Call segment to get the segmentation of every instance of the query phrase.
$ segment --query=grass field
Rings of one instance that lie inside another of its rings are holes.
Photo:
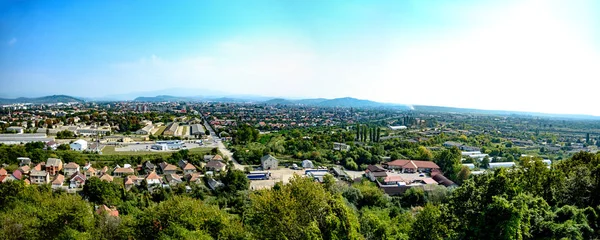
[[[154,135],[157,136],[162,135],[165,130],[167,126],[163,126],[165,125],[159,127],[159,128]]]
[[[131,151],[115,151],[115,146],[105,146],[102,150],[102,154],[105,155],[125,155],[130,156],[151,155],[170,155],[174,152],[157,152],[141,151],[137,152]],[[198,148],[193,148],[189,149],[190,154],[191,153],[204,153],[208,154],[211,150],[211,148],[206,148],[200,147]]]

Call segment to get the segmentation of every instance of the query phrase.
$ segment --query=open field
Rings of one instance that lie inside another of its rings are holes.
[[[162,134],[166,128],[166,126],[162,125],[164,126],[160,126],[156,132],[154,134],[155,136],[162,135]]]

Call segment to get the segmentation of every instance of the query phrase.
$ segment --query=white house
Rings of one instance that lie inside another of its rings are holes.
[[[278,167],[278,160],[272,156],[270,155],[266,155],[261,158],[261,165],[263,170],[276,170]]]
[[[74,142],[70,144],[70,148],[73,150],[78,151],[83,151],[87,149],[88,145],[87,141],[86,141],[82,139],[79,139]]]

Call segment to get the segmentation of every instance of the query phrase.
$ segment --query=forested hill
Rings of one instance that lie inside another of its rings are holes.
[[[47,96],[35,98],[30,98],[22,97],[14,99],[0,98],[0,104],[4,104],[25,103],[42,104],[47,103],[45,104],[52,103],[59,103],[80,102],[84,102],[84,101],[78,98],[73,97],[65,95],[50,95],[52,96]]]
[[[303,105],[307,106],[328,107],[344,107],[367,108],[378,108],[382,107],[408,109],[410,108],[406,105],[396,104],[382,103],[373,101],[353,98],[349,97],[344,98],[340,98],[328,99],[323,98],[307,99],[294,100],[278,98],[269,100],[264,102],[265,104],[276,105],[276,104],[283,105]]]

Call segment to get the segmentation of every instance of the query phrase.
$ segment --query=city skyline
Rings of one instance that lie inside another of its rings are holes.
[[[58,94],[94,98],[137,92],[149,92],[173,88],[202,89],[237,95],[244,94],[290,98],[327,98],[350,97],[390,103],[555,113],[600,115],[599,111],[588,105],[594,100],[595,80],[600,78],[599,21],[595,16],[600,8],[596,1],[454,1],[450,3],[435,1],[354,1],[288,2],[276,1],[180,2],[176,5],[158,1],[141,4],[115,2],[50,2],[46,1],[4,2],[0,8],[0,79],[3,86],[0,97],[22,97]],[[191,94],[171,94],[179,97]]]

